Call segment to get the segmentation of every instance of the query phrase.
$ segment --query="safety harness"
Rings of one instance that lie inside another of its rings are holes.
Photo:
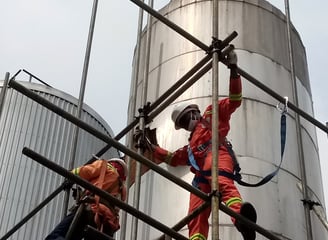
[[[79,206],[81,204],[93,204],[93,207],[90,205],[85,209],[89,210],[93,209],[94,215],[94,221],[97,226],[97,230],[103,233],[104,222],[104,218],[102,208],[100,205],[101,204],[108,208],[113,215],[113,217],[119,215],[115,209],[117,207],[107,200],[96,195],[87,190],[84,190],[78,202]],[[103,187],[105,180],[106,171],[109,166],[106,160],[102,160],[102,163],[99,176],[98,178],[98,182],[95,186],[111,194],[111,193],[116,186],[113,184],[110,188],[104,189]],[[116,231],[119,227],[119,222],[114,219],[110,219],[109,225],[110,225],[112,231]],[[123,182],[119,177],[118,181],[119,181],[120,196],[122,196],[123,186]],[[110,166],[113,168],[115,167]]]
[[[219,176],[224,176],[231,179],[235,181],[239,184],[243,186],[250,187],[257,187],[265,184],[271,180],[278,172],[281,167],[285,146],[286,138],[286,118],[288,98],[285,97],[286,102],[284,108],[280,108],[277,104],[277,109],[281,111],[280,129],[281,143],[281,157],[280,162],[277,168],[271,173],[266,176],[258,182],[253,184],[251,183],[244,182],[240,173],[241,169],[235,154],[232,148],[232,144],[227,140],[219,146],[225,146],[232,158],[234,165],[234,169],[232,173],[227,171],[219,170],[218,171]],[[188,152],[189,164],[201,175],[195,175],[195,176],[192,182],[192,185],[197,188],[199,183],[209,183],[205,176],[211,176],[211,170],[202,170],[198,165],[193,154],[191,147],[188,145]],[[210,140],[196,147],[198,151],[203,151],[211,145],[211,140]]]

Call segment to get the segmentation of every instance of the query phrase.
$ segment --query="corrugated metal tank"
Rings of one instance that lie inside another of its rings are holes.
[[[238,37],[233,41],[239,58],[239,66],[267,86],[283,96],[288,96],[290,101],[294,103],[288,56],[288,47],[285,16],[277,9],[269,3],[261,0],[223,1],[219,2],[219,35],[222,40],[234,31],[238,31]],[[243,104],[233,115],[231,121],[231,130],[227,138],[232,142],[242,168],[243,180],[250,182],[256,182],[276,168],[280,160],[280,112],[276,110],[277,101],[273,98],[243,78]],[[282,168],[276,177],[264,186],[256,188],[247,188],[238,186],[244,200],[252,202],[258,211],[258,223],[263,227],[278,234],[284,239],[306,240],[305,220],[301,193],[297,187],[300,180],[300,166],[296,137],[295,112],[289,111],[287,119],[287,141]],[[199,61],[205,56],[204,52],[161,22],[155,21],[152,26],[150,66],[149,70],[148,101],[153,102]],[[169,226],[173,226],[187,214],[190,194],[152,171],[143,175],[141,191],[140,209]],[[174,150],[186,144],[189,134],[183,130],[176,131],[170,117],[173,106],[182,101],[197,103],[203,111],[211,102],[211,86],[212,76],[210,71],[157,117],[151,124],[151,128],[157,128],[158,140],[160,145],[169,150]],[[209,46],[212,40],[212,1],[180,0],[173,0],[159,12]],[[315,128],[301,117],[301,127],[308,185],[311,199],[324,205],[323,189]],[[313,116],[313,109],[305,49],[297,32],[293,27],[292,32],[299,107]],[[226,215],[220,212],[220,238],[233,240],[242,238]],[[219,97],[227,97],[229,72],[225,66],[220,63],[219,74]],[[138,239],[154,239],[162,234],[139,221]],[[327,232],[312,212],[311,217],[314,239],[328,239]],[[191,183],[192,175],[187,167],[174,168],[162,163],[163,168]],[[137,89],[137,108],[141,106],[141,99],[144,64],[142,60]],[[144,31],[141,53],[144,53],[146,39]],[[188,232],[186,227],[179,231],[187,236]],[[258,233],[258,239],[266,239]]]
[[[74,125],[11,88],[7,88],[0,121],[0,236],[4,235],[56,189],[62,184],[63,178],[59,175],[21,154],[23,147],[28,147],[60,165],[68,169],[69,164]],[[10,239],[17,240],[43,239],[60,221],[62,212],[64,192],[62,192],[15,233]],[[26,82],[19,82],[26,87],[70,113],[75,114],[77,110],[77,99],[61,91],[38,84]],[[83,165],[106,144],[83,130],[80,129],[77,149],[75,166]],[[103,133],[114,136],[110,127],[96,112],[86,105],[84,105],[81,119]],[[120,156],[118,151],[112,148],[103,156],[107,158]],[[0,80],[0,88],[4,89],[4,82]]]

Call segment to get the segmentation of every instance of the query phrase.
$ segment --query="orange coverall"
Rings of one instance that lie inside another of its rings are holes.
[[[233,173],[234,163],[224,143],[225,138],[229,132],[230,126],[229,122],[231,115],[241,104],[242,95],[241,94],[241,81],[240,76],[234,79],[230,77],[229,97],[218,101],[219,121],[219,137],[220,141],[219,152],[219,165],[218,169]],[[211,171],[212,159],[211,145],[208,144],[212,137],[211,131],[212,117],[212,107],[210,104],[205,111],[201,119],[197,124],[189,139],[189,145],[191,148],[198,167],[202,171]],[[172,153],[164,149],[157,146],[154,150],[154,155],[155,159],[165,162],[172,166],[185,165],[191,165],[191,170],[195,175],[193,185],[201,190],[205,193],[211,193],[211,176],[205,176],[192,165],[189,160],[188,153],[188,145],[179,149]],[[232,179],[222,176],[218,176],[219,186],[219,190],[221,193],[221,199],[226,205],[239,214],[242,201],[241,196]],[[210,207],[201,213],[188,224],[190,240],[206,240],[208,236],[209,225],[208,220],[211,211]],[[194,194],[190,194],[189,213],[199,207],[204,201]],[[202,151],[199,150],[199,146],[202,146]],[[232,219],[233,223],[236,220]]]
[[[90,182],[96,186],[106,191],[115,197],[125,202],[126,196],[126,188],[122,182],[116,168],[111,164],[105,160],[97,160],[92,163],[72,170],[73,173]],[[110,225],[113,231],[117,231],[120,227],[119,222],[119,214],[118,216],[119,209],[114,206],[110,208],[104,204],[103,205],[100,200],[100,204],[94,203],[89,205],[95,214],[99,214],[102,218],[104,222],[105,221]],[[107,168],[106,169],[102,180],[101,173],[103,167]]]

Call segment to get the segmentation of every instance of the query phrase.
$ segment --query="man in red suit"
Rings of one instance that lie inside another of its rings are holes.
[[[173,152],[170,152],[158,146],[152,145],[154,158],[173,166],[184,165],[191,165],[191,170],[195,175],[193,181],[193,185],[205,193],[211,193],[211,170],[212,162],[211,141],[212,135],[211,131],[212,119],[212,105],[208,106],[201,117],[200,110],[196,104],[183,103],[176,106],[172,113],[172,118],[176,129],[182,128],[191,132],[189,140],[189,144]],[[234,163],[227,147],[226,137],[229,131],[230,127],[229,121],[233,112],[241,105],[242,97],[242,91],[241,78],[237,71],[237,54],[233,51],[228,54],[227,60],[229,61],[230,74],[229,97],[219,100],[218,99],[219,122],[219,163],[218,170],[221,172],[233,173],[234,167]],[[226,176],[219,175],[218,179],[221,196],[221,200],[229,207],[236,212],[246,217],[251,221],[256,222],[256,212],[253,206],[249,203],[243,203],[241,196],[232,179]],[[191,240],[206,240],[208,236],[209,225],[208,220],[211,211],[210,206],[188,224],[189,232],[189,236]],[[245,240],[254,240],[256,237],[256,232],[233,218],[231,219],[243,236]],[[204,201],[192,193],[190,197],[189,213],[199,207]]]

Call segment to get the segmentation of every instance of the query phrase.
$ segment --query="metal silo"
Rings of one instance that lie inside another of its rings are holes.
[[[4,81],[0,81],[1,92],[2,96],[6,92],[4,99],[1,103],[2,108],[0,122],[0,236],[3,236],[19,222],[41,202],[63,183],[63,178],[50,170],[40,165],[22,154],[23,147],[29,147],[44,156],[62,166],[68,168],[73,135],[74,125],[56,114],[45,108],[13,89],[4,87]],[[64,196],[62,192],[10,237],[10,239],[28,240],[33,239],[43,239],[61,219]],[[77,99],[63,92],[47,86],[29,82],[20,82],[27,88],[33,91],[71,114],[75,114],[77,109]],[[85,131],[80,130],[77,146],[75,166],[84,164],[106,144]],[[81,119],[103,133],[113,136],[113,132],[106,122],[93,110],[88,106],[84,104]],[[112,148],[103,156],[107,158],[120,156],[118,151]]]
[[[288,51],[288,44],[286,30],[286,18],[279,10],[266,1],[262,0],[227,1],[221,0],[219,4],[219,34],[221,41],[235,30],[239,36],[233,40],[239,60],[240,67],[268,87],[283,96],[288,96],[290,102],[294,103]],[[247,81],[243,79],[243,104],[233,115],[231,121],[231,130],[228,138],[233,145],[241,166],[243,179],[249,182],[257,182],[276,168],[280,161],[280,113],[276,108],[278,101]],[[301,169],[297,141],[295,113],[290,110],[287,117],[287,140],[282,167],[277,176],[264,186],[256,188],[249,188],[238,186],[244,200],[252,202],[258,210],[258,224],[274,233],[283,239],[307,239],[302,195],[297,185],[301,182]],[[153,102],[160,96],[182,76],[205,56],[205,52],[156,19],[152,25],[147,101]],[[173,226],[187,215],[189,193],[156,173],[148,172],[142,178],[140,209],[168,226]],[[185,101],[197,103],[203,111],[211,102],[211,70],[152,121],[151,128],[157,128],[157,136],[160,145],[169,150],[174,150],[186,144],[189,134],[183,130],[176,131],[170,117],[173,105]],[[172,0],[158,12],[209,46],[212,40],[212,1],[180,0]],[[301,118],[302,147],[304,154],[307,181],[310,198],[324,205],[323,190],[315,126]],[[313,109],[305,49],[297,31],[293,27],[292,32],[295,72],[296,77],[299,108],[313,116]],[[225,239],[241,239],[240,235],[232,224],[229,216],[220,212],[220,238]],[[228,96],[228,84],[229,72],[223,64],[219,67],[219,97]],[[326,231],[314,214],[311,214],[312,233],[314,239],[328,239]],[[154,239],[162,234],[139,221],[138,239]],[[187,167],[175,168],[162,164],[163,168],[191,183],[192,175]],[[144,62],[140,61],[137,89],[136,107],[142,106],[141,102]],[[144,59],[146,40],[146,30],[141,40],[141,54],[140,59]],[[188,231],[186,226],[179,232],[187,236]],[[133,103],[133,89],[131,89],[130,110]],[[266,239],[258,233],[256,239]],[[135,111],[131,116],[138,115]]]

